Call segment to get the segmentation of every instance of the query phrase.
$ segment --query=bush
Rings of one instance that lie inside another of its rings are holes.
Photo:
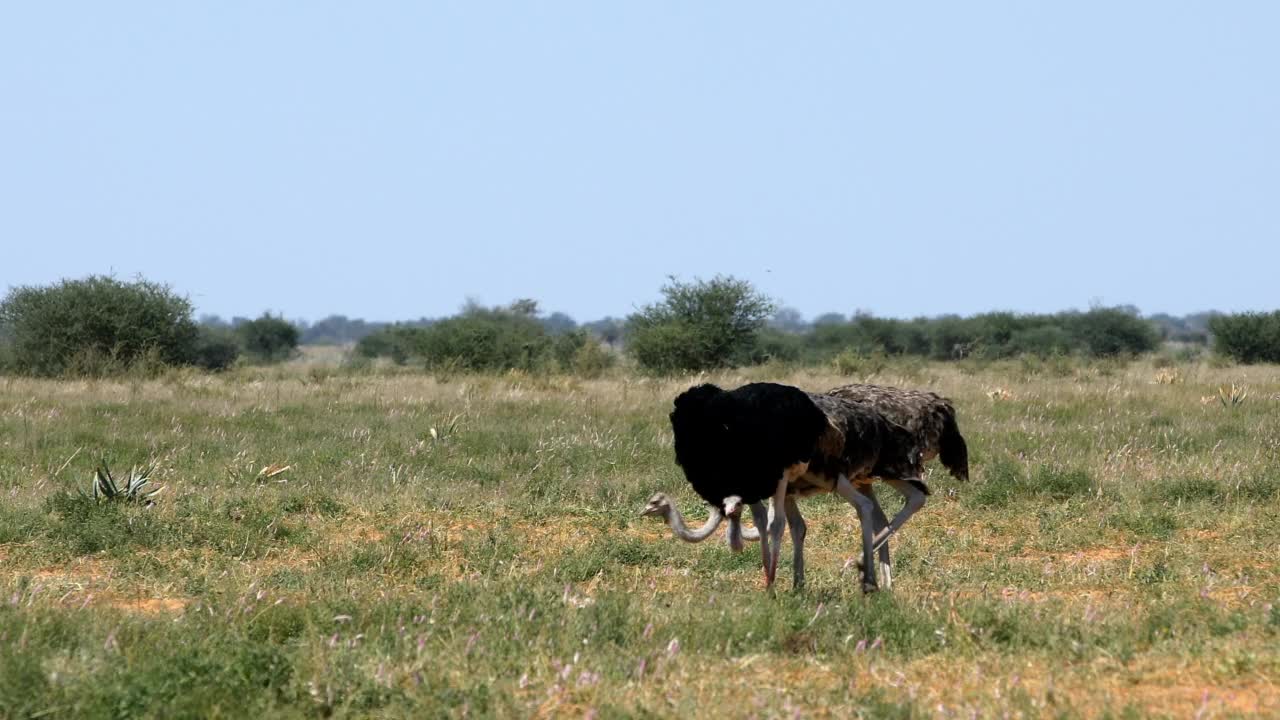
[[[949,360],[960,360],[975,354],[977,338],[971,322],[958,316],[950,315],[929,320],[930,354],[934,359]]]
[[[1071,336],[1064,328],[1054,325],[1042,325],[1042,326],[1019,330],[1013,333],[1010,339],[1010,349],[1017,354],[1026,354],[1041,358],[1069,354],[1073,345]]]
[[[546,332],[551,335],[549,339],[551,353],[558,368],[567,371],[572,369],[577,353],[589,343],[593,342],[591,336],[585,331],[578,330],[562,331],[553,331],[544,321],[543,326]]]
[[[1125,309],[1100,308],[1087,313],[1071,312],[1048,315],[1023,315],[1006,312],[992,312],[969,317],[947,316],[907,320],[878,318],[866,313],[857,313],[847,322],[840,322],[838,317],[814,325],[810,333],[794,336],[798,355],[808,361],[831,362],[844,353],[860,356],[872,355],[929,357],[939,360],[981,359],[985,360],[1004,359],[1027,355],[1044,358],[1074,354],[1098,357],[1138,354],[1155,350],[1160,339],[1154,325]]]
[[[627,319],[627,349],[641,367],[661,372],[698,371],[746,364],[759,357],[759,334],[773,309],[772,302],[756,291],[748,281],[719,276],[709,281],[696,280],[686,284],[673,278],[662,289],[664,301],[650,305]]]
[[[352,342],[356,342],[368,335],[381,329],[384,325],[380,323],[368,323],[361,319],[351,319],[341,315],[332,315],[318,321],[301,331],[300,343],[304,345],[340,345]]]
[[[44,287],[24,286],[11,289],[0,305],[0,326],[5,329],[7,362],[13,372],[48,377],[70,374],[101,375],[126,370],[142,364],[182,365],[194,362],[198,333],[189,301],[174,294],[167,286],[142,280],[123,282],[103,275],[67,281]]]
[[[1087,313],[1071,316],[1068,328],[1090,355],[1100,357],[1130,356],[1153,351],[1158,347],[1160,340],[1158,331],[1152,323],[1119,308],[1096,308]]]
[[[866,377],[883,371],[887,366],[887,358],[882,352],[876,351],[866,355],[850,350],[845,350],[834,357],[831,362],[832,371],[843,376],[859,376]]]
[[[240,341],[246,355],[255,362],[264,363],[272,363],[284,361],[292,357],[297,348],[299,340],[299,331],[297,327],[280,317],[265,313],[260,317],[240,324],[235,328],[235,332]]]
[[[805,349],[805,336],[800,333],[786,332],[771,328],[765,328],[758,337],[756,362],[763,363],[772,361],[786,363],[799,361],[804,357]]]
[[[654,324],[638,328],[629,332],[625,348],[641,367],[662,372],[670,372],[720,366],[730,364],[726,358],[721,364],[710,362],[707,357],[713,353],[700,345],[701,339],[696,328],[691,325],[680,323],[664,324]]]
[[[370,359],[384,357],[392,359],[397,365],[404,365],[412,355],[411,350],[416,341],[415,336],[422,328],[418,328],[396,325],[384,328],[365,336],[358,341],[355,347],[355,355],[362,358]]]
[[[535,370],[546,366],[552,343],[544,328],[532,314],[514,305],[510,308],[470,308],[459,316],[442,320],[413,334],[412,353],[430,368],[448,367],[476,371],[487,371],[516,369]]]
[[[1208,320],[1208,327],[1213,336],[1213,346],[1215,351],[1240,363],[1250,364],[1265,362],[1275,363],[1280,362],[1280,311],[1268,313],[1246,313],[1214,316]]]
[[[241,352],[239,342],[235,334],[229,328],[206,325],[200,325],[194,356],[194,363],[201,368],[212,371],[221,371],[230,368],[237,360]]]
[[[536,302],[521,299],[506,307],[485,308],[470,304],[459,316],[437,321],[427,326],[391,326],[362,338],[356,346],[356,354],[364,358],[389,357],[399,364],[416,361],[428,368],[479,371],[502,371],[516,369],[531,371],[559,370],[597,376],[613,364],[614,358],[585,330],[559,330],[551,334],[546,322],[538,319]]]
[[[12,343],[4,334],[4,330],[0,326],[0,373],[12,372],[16,370],[14,361]]]
[[[577,350],[573,357],[569,368],[573,373],[582,377],[591,379],[599,377],[616,364],[616,355],[607,349],[598,341],[594,338],[590,339]]]

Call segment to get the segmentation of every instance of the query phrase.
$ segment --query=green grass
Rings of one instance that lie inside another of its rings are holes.
[[[895,587],[865,598],[848,561],[858,555],[857,523],[849,506],[833,496],[807,499],[809,589],[792,593],[785,559],[777,596],[763,593],[757,546],[732,555],[719,537],[697,546],[678,542],[656,521],[635,515],[652,491],[667,491],[687,513],[703,517],[673,460],[666,416],[672,397],[693,381],[614,374],[598,380],[519,375],[448,377],[368,369],[267,368],[214,377],[182,372],[149,381],[0,381],[0,717],[525,717],[530,716],[675,717],[708,707],[727,717],[926,717],[939,715],[1053,717],[1241,717],[1279,713],[1280,576],[1275,551],[1280,492],[1273,438],[1280,368],[1183,366],[1184,384],[1156,385],[1150,363],[898,363],[876,367],[872,382],[931,387],[955,399],[970,447],[973,481],[960,486],[934,468],[929,505],[894,539]],[[82,496],[100,456],[120,467],[155,459],[154,483],[167,486],[153,508],[91,502]],[[843,377],[773,366],[714,376],[724,386],[768,378],[819,390],[846,381]],[[1250,399],[1234,409],[1200,401],[1220,383],[1249,383]],[[274,463],[292,468],[269,479],[260,470]],[[881,494],[891,513],[899,502],[887,488]]]

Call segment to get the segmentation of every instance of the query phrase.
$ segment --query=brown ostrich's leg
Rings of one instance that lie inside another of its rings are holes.
[[[856,490],[845,475],[840,475],[836,485],[835,491],[854,506],[858,513],[863,543],[863,556],[862,560],[863,578],[863,592],[872,592],[878,589],[878,585],[873,557],[874,535],[874,502],[869,498]]]
[[[888,538],[895,532],[913,515],[924,506],[927,497],[917,484],[922,482],[918,479],[912,480],[886,480],[885,482],[903,495],[906,499],[906,503],[902,510],[897,513],[886,529],[877,532],[874,541],[874,546],[878,548],[887,542]]]
[[[857,490],[869,498],[874,504],[873,510],[874,530],[877,536],[888,526],[889,522],[880,504],[872,486],[857,486]],[[878,556],[884,588],[889,590],[892,586],[892,572],[889,546],[887,540],[878,546]]]

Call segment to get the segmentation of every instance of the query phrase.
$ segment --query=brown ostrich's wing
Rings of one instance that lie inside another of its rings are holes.
[[[817,439],[817,452],[825,458],[839,458],[843,453],[847,438],[848,423],[843,411],[844,402],[831,396],[809,393],[810,398],[823,413],[827,421],[826,426]]]
[[[880,419],[875,410],[867,405],[830,395],[811,395],[815,403],[827,417],[828,428],[819,439],[819,448],[822,470],[832,478],[839,474],[844,474],[852,481],[868,477],[880,452],[882,440],[878,423]]]
[[[846,442],[846,436],[843,430],[831,421],[830,415],[828,421],[827,426],[820,437],[818,445],[820,452],[824,455],[834,457],[838,457],[842,455]]]
[[[935,457],[939,453],[940,439],[945,429],[948,416],[954,416],[954,409],[949,401],[933,392],[913,390],[867,384],[848,384],[831,389],[826,394],[871,406],[888,420],[904,427],[918,436],[921,450],[925,460]]]
[[[869,405],[888,418],[904,426],[919,415],[927,401],[924,393],[885,386],[862,384],[852,384],[834,388],[827,393],[828,395]]]

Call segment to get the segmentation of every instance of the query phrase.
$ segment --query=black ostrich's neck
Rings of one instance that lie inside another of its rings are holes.
[[[686,526],[683,516],[672,504],[666,516],[667,522],[673,532],[679,539],[692,543],[701,542],[711,535],[723,520],[723,512],[718,508],[713,508],[706,522],[700,527],[695,530],[691,530]]]

